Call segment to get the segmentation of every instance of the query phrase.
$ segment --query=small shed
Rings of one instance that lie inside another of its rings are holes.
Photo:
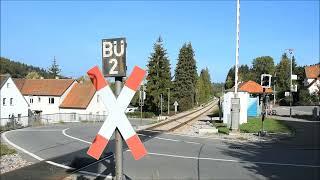
[[[251,81],[244,82],[239,85],[239,90],[242,91],[249,93],[250,97],[248,99],[248,107],[247,112],[248,116],[259,116],[261,113],[261,109],[260,102],[261,96],[263,93],[263,87],[259,84],[255,82],[250,80]],[[271,88],[266,88],[265,91],[266,94],[272,94],[273,92]]]
[[[231,98],[235,97],[234,96],[234,88],[227,90],[226,91],[223,98],[224,98],[223,103],[223,123],[230,124],[231,120]],[[238,96],[240,99],[240,120],[239,124],[246,123],[247,121],[247,109],[248,103],[249,93],[245,92],[240,90],[239,92],[238,90]]]

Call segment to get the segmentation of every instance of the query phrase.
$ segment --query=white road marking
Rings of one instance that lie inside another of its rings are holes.
[[[104,175],[99,173],[96,173],[85,171],[80,170],[83,169],[94,164],[95,164],[112,156],[114,155],[111,155],[99,160],[100,161],[95,161],[95,162],[81,168],[77,170],[74,168],[66,165],[61,164],[51,161],[44,161],[45,159],[38,156],[17,145],[10,141],[6,136],[7,133],[15,131],[22,131],[20,130],[14,130],[12,131],[8,131],[1,134],[1,136],[7,143],[13,147],[34,158],[39,161],[43,161],[49,164],[66,169],[71,170],[76,170],[75,172],[77,172],[94,176],[98,177],[99,176],[104,177],[110,179],[112,179],[112,176],[108,175]],[[85,141],[77,138],[76,138],[76,140],[78,140]],[[64,131],[68,129],[70,129],[68,128],[66,129],[64,129]],[[88,143],[90,143],[89,141]]]
[[[62,134],[72,139],[74,139],[88,144],[92,144],[93,143],[82,139],[77,138],[73,136],[71,136],[67,134],[66,135],[66,130],[70,129],[71,128],[67,128],[62,130]]]
[[[179,158],[188,159],[205,160],[215,161],[226,162],[243,163],[248,163],[259,164],[270,165],[287,166],[303,167],[318,168],[320,167],[320,165],[316,165],[300,164],[281,163],[268,162],[254,161],[244,161],[238,160],[226,159],[208,158],[202,158],[189,156],[185,156],[169,154],[156,153],[148,152],[148,154],[158,156],[172,157]]]
[[[307,167],[316,168],[320,167],[320,165],[315,165],[299,164],[281,163],[270,162],[254,161],[246,161],[227,159],[209,158],[202,158],[190,156],[186,156],[170,154],[166,154],[158,153],[148,152],[149,155],[162,156],[179,158],[188,159],[205,160],[216,161],[225,162],[244,163],[262,164],[267,165],[271,165],[286,166],[303,167]],[[82,168],[80,169],[82,169],[89,166],[99,162],[103,160],[103,159],[100,160],[95,162]],[[83,142],[85,141],[78,138],[74,138],[74,139],[78,139]],[[125,151],[130,153],[130,149],[129,149]],[[65,130],[67,130],[66,128]]]
[[[152,136],[143,134],[139,134],[137,135],[144,136],[157,139],[166,141],[181,142],[189,144],[201,144],[201,143],[190,141],[185,141],[176,139],[164,138],[158,137],[154,136],[156,137]]]
[[[17,149],[25,153],[26,154],[27,154],[32,157],[40,161],[43,161],[44,159],[28,151],[17,145],[13,143],[9,140],[7,139],[6,134],[9,132],[13,132],[11,131],[7,131],[5,132],[0,136],[8,143],[8,144]]]
[[[29,132],[52,132],[61,131],[61,129],[50,129],[44,130],[46,129],[42,129],[36,130],[38,129],[19,129],[15,131]]]

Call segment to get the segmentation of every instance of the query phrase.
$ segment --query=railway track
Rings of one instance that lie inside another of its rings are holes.
[[[155,124],[152,126],[147,128],[147,130],[172,132],[176,130],[189,123],[197,118],[203,114],[209,112],[216,104],[217,106],[217,101],[213,101],[202,107],[200,107],[190,112],[181,113],[172,117],[168,118],[168,119]]]

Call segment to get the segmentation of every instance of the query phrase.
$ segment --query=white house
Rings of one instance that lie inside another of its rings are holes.
[[[320,64],[318,64],[314,65],[305,67],[306,80],[305,78],[304,83],[304,84],[308,89],[309,93],[312,94],[318,92],[319,92],[320,88]]]
[[[17,87],[12,79],[9,74],[4,74],[6,75],[0,75],[0,97],[1,101],[0,108],[0,116],[1,120],[0,122],[0,126],[5,126],[10,120],[10,118],[15,117],[18,122],[19,123],[24,126],[28,126],[28,106],[29,106],[27,102]]]
[[[72,88],[77,82],[72,79],[14,79],[14,81],[21,93],[29,104],[29,107],[32,112],[39,115],[46,114],[54,114],[59,113],[59,107],[65,98]]]
[[[73,120],[77,120],[80,121],[85,119],[94,120],[104,120],[103,117],[107,115],[107,111],[101,99],[101,95],[97,92],[95,88],[91,82],[87,82],[83,83],[78,83],[73,86],[71,90],[66,97],[59,107],[60,109],[60,113],[62,114],[66,113],[69,114],[69,119]],[[88,115],[92,117],[87,118]]]

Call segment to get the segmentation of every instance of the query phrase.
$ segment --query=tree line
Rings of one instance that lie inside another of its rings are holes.
[[[239,82],[244,82],[252,80],[260,84],[261,78],[260,80],[261,74],[268,74],[272,75],[272,89],[276,88],[276,94],[277,100],[280,104],[287,105],[290,101],[289,97],[285,97],[285,92],[290,91],[290,68],[291,60],[286,53],[282,54],[280,62],[277,64],[275,64],[273,58],[269,56],[263,56],[253,59],[251,66],[246,65],[239,65],[238,72]],[[314,94],[310,95],[307,89],[304,85],[304,79],[306,78],[304,70],[304,66],[297,66],[296,60],[294,56],[292,56],[292,74],[297,75],[298,79],[292,81],[293,85],[297,85],[297,92],[293,92],[292,100],[294,104],[305,105],[313,104],[320,100],[317,99],[318,94]],[[225,89],[229,89],[233,87],[235,79],[234,78],[235,68],[233,67],[229,69],[225,82]]]
[[[195,53],[191,43],[184,43],[180,49],[174,75],[171,75],[171,66],[167,51],[164,47],[162,38],[159,36],[153,47],[153,51],[150,55],[147,66],[146,91],[147,94],[145,102],[145,110],[156,114],[160,114],[161,104],[161,96],[162,98],[162,109],[164,113],[169,109],[174,110],[173,104],[176,100],[179,105],[178,107],[179,111],[184,111],[206,102],[210,100],[214,93],[210,75],[208,68],[203,68],[198,76],[197,69],[197,65],[195,57]],[[60,75],[61,70],[55,59],[53,61],[51,66],[47,69],[40,68],[9,60],[10,59],[1,58],[1,74],[6,73],[10,73],[12,77],[17,78],[39,79],[40,77],[49,78],[54,78],[57,76],[64,77]],[[139,93],[137,92],[131,104],[137,106],[139,105]],[[80,77],[78,81],[86,81],[85,77]],[[169,92],[170,94],[169,108],[167,104],[169,97]]]
[[[55,58],[54,59],[50,67],[47,69],[42,68],[30,65],[28,65],[24,63],[17,62],[3,57],[0,57],[0,65],[1,63],[0,70],[0,74],[5,74],[7,73],[11,75],[11,77],[16,78],[38,79],[42,77],[46,79],[51,78],[59,77],[60,78],[67,78],[60,74],[61,70],[58,65]]]
[[[208,68],[202,69],[199,76],[197,72],[197,65],[195,57],[195,53],[191,43],[184,43],[179,51],[177,64],[173,76],[171,73],[171,66],[167,51],[164,47],[162,38],[159,36],[153,47],[153,51],[150,55],[147,66],[147,70],[148,74],[146,80],[146,92],[147,94],[145,104],[146,111],[152,112],[156,114],[160,114],[161,104],[161,96],[162,98],[162,109],[164,113],[169,109],[173,110],[173,104],[176,100],[179,105],[178,107],[179,111],[185,111],[209,100],[213,94],[212,85]],[[167,104],[169,96],[170,92],[170,98],[169,107]],[[138,99],[136,94],[136,105],[138,105]]]

